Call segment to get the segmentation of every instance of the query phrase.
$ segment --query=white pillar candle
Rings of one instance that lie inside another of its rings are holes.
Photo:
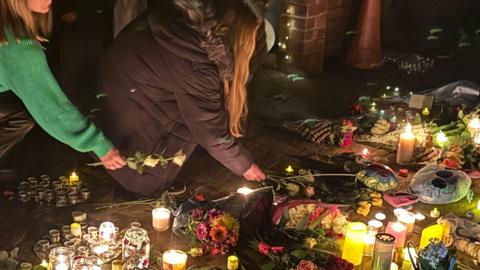
[[[185,252],[178,250],[167,250],[163,255],[163,269],[166,270],[186,270],[186,265],[188,256]]]
[[[413,156],[415,143],[415,136],[412,132],[412,127],[409,122],[406,127],[404,132],[400,134],[399,142],[397,150],[396,161],[398,164],[405,165],[410,164],[411,161]]]
[[[106,242],[113,241],[115,238],[115,227],[113,223],[111,222],[102,222],[99,228],[99,235],[101,240],[108,241]]]
[[[170,223],[170,219],[171,213],[169,209],[165,208],[157,208],[152,210],[152,225],[155,230],[160,231],[164,231],[168,230]]]

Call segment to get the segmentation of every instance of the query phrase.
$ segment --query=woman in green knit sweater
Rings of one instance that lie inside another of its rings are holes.
[[[49,32],[51,23],[51,17],[50,10],[51,0],[0,0],[0,159],[32,128],[31,121],[23,106],[24,105],[33,118],[45,131],[58,140],[81,152],[94,152],[100,159],[107,169],[117,169],[124,166],[125,162],[119,153],[109,140],[105,138],[102,132],[96,128],[94,124],[84,118],[63,93],[48,67],[43,49],[40,43]],[[23,105],[19,104],[18,98],[20,99]],[[18,97],[13,97],[12,92]]]

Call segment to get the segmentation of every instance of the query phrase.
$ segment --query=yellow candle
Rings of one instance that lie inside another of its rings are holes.
[[[412,127],[409,122],[405,128],[405,132],[401,133],[400,136],[397,152],[396,161],[398,164],[405,165],[410,163],[413,156],[415,140],[415,136],[412,132]]]
[[[169,209],[163,208],[157,208],[152,210],[152,225],[155,230],[160,231],[164,231],[168,230],[170,223],[170,218],[171,214]]]
[[[342,258],[350,262],[356,266],[360,265],[362,261],[363,252],[364,246],[364,239],[367,233],[367,227],[365,223],[359,222],[347,222],[347,227],[343,249]]]
[[[230,270],[237,270],[239,266],[239,261],[237,256],[233,255],[232,255],[228,257],[227,262],[227,269]]]
[[[436,224],[426,228],[422,231],[420,244],[419,248],[421,249],[425,247],[429,244],[429,240],[435,238],[441,240],[443,239],[443,234],[444,230],[443,226],[439,225],[440,224]]]
[[[79,182],[79,176],[74,172],[73,171],[69,178],[69,185],[72,186],[78,186]]]
[[[186,265],[188,256],[185,252],[178,250],[167,250],[163,255],[163,269],[166,270],[186,270]]]

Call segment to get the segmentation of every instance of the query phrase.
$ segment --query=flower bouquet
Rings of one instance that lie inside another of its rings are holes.
[[[417,262],[413,266],[415,270],[451,270],[456,269],[457,260],[454,251],[450,252],[443,242],[437,239],[431,239],[429,244],[424,248],[419,251],[418,258],[410,261]],[[413,254],[406,255],[412,257],[417,257]],[[410,242],[407,244],[412,247],[413,247],[412,243]]]
[[[207,254],[215,255],[222,254],[222,255],[230,253],[237,243],[239,238],[240,230],[240,225],[238,220],[229,213],[218,208],[200,207],[191,211],[188,217],[185,232],[190,241],[192,246],[192,250],[191,254],[196,256]]]

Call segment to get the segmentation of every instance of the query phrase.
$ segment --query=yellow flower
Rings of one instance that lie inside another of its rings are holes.
[[[180,167],[182,166],[186,159],[186,155],[184,154],[182,150],[180,150],[180,151],[176,153],[172,161],[175,164]]]
[[[203,249],[199,247],[195,247],[197,248],[191,248],[190,252],[189,252],[192,257],[198,257],[203,255]]]
[[[154,158],[152,155],[150,155],[144,160],[143,165],[146,166],[150,167],[154,168],[153,167],[157,166],[160,160],[158,158]]]
[[[312,238],[307,238],[304,240],[304,244],[311,249],[315,247],[318,243],[317,243],[316,239]]]
[[[238,220],[234,217],[228,213],[224,213],[221,217],[217,218],[212,222],[214,226],[216,225],[220,225],[225,227],[230,231],[234,232],[238,232],[240,228],[240,226]]]

